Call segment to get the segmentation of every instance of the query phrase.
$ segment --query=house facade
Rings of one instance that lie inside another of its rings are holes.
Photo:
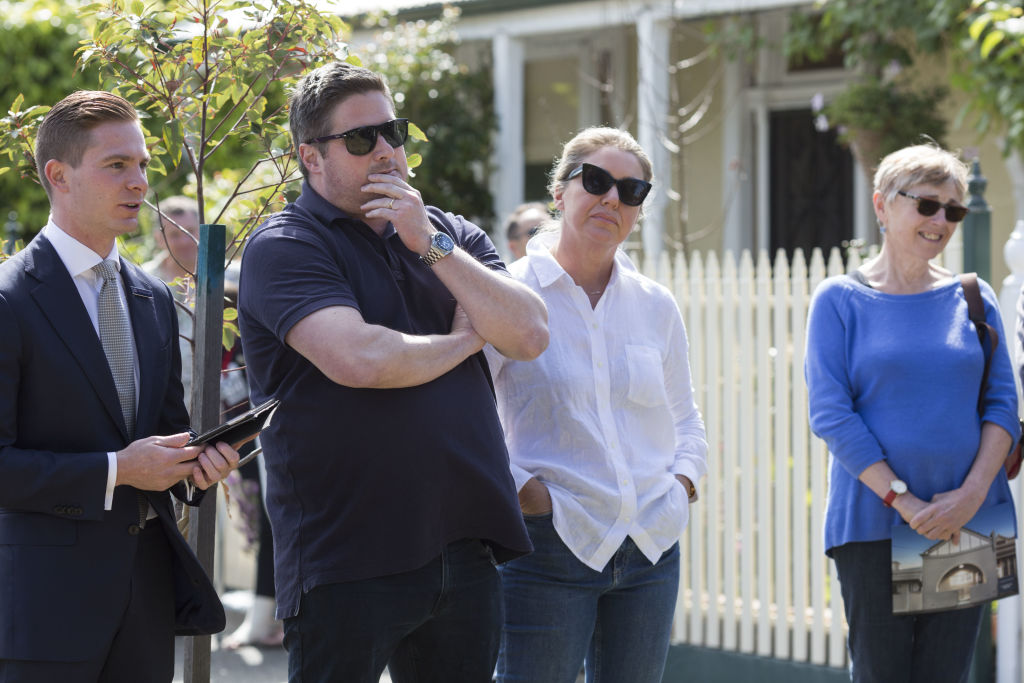
[[[956,544],[950,539],[939,541],[920,554],[920,562],[906,567],[893,560],[893,613],[949,610],[994,600],[1003,595],[1008,595],[1017,593],[1015,538],[1003,536],[994,532],[986,535],[964,527]]]
[[[657,187],[633,246],[649,254],[681,251],[725,251],[830,248],[852,239],[878,243],[868,180],[850,153],[836,142],[836,131],[816,129],[812,101],[827,101],[856,76],[836,61],[819,64],[792,64],[780,47],[793,10],[804,3],[783,0],[466,0],[449,4],[459,7],[460,60],[493,69],[499,127],[492,184],[498,221],[524,200],[546,200],[546,175],[561,147],[580,127],[603,124],[628,128],[653,157]],[[948,144],[979,158],[989,183],[986,197],[992,207],[992,281],[999,282],[1007,273],[1001,248],[1024,211],[1013,199],[1024,196],[1024,167],[1018,158],[1004,160],[995,137],[980,141],[967,126],[950,132]],[[747,30],[757,37],[754,48],[725,59],[706,31]],[[442,4],[393,0],[403,19],[438,17]],[[943,67],[921,67],[921,79],[941,82],[946,76]],[[943,107],[949,121],[955,118],[959,104],[955,95]],[[355,46],[372,38],[357,31],[352,40]]]

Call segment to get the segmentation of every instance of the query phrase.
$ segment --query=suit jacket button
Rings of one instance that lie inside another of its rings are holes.
[[[141,531],[141,527],[137,524],[131,524],[128,528],[129,535],[138,535]]]

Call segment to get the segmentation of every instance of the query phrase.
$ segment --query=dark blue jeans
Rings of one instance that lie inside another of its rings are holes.
[[[289,683],[377,683],[386,665],[395,683],[483,683],[491,679],[497,654],[501,624],[500,582],[489,550],[481,541],[474,539],[450,543],[439,556],[422,568],[401,574],[320,586],[302,595],[298,616],[285,619],[285,645],[289,654]]]
[[[982,606],[926,614],[893,616],[892,611],[891,564],[891,541],[850,543],[834,548],[832,554],[838,571],[849,629],[848,646],[851,662],[851,680],[857,683],[907,683],[962,682],[967,680],[981,621]]]
[[[513,560],[500,568],[505,604],[505,619],[496,680],[502,683],[575,683],[584,659],[587,683],[661,683],[665,664],[679,581],[679,544],[665,551],[657,563],[652,564],[628,537],[600,573],[579,561],[557,535],[550,514],[526,517],[526,524],[535,549],[532,554]]]

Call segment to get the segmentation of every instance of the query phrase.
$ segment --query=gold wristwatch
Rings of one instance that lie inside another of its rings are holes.
[[[419,258],[428,266],[433,266],[436,262],[453,252],[455,244],[451,237],[442,231],[438,230],[432,234],[430,248],[425,255]]]

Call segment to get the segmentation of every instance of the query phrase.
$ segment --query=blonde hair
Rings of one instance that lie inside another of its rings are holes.
[[[955,154],[940,147],[936,144],[920,144],[903,148],[887,155],[880,163],[874,177],[874,190],[882,195],[887,202],[894,199],[898,191],[920,184],[939,186],[952,180],[958,194],[958,200],[962,200],[967,192],[968,166]]]
[[[651,182],[653,178],[653,168],[651,160],[643,149],[630,133],[620,129],[608,127],[591,127],[578,132],[563,148],[562,155],[555,163],[551,172],[548,187],[549,192],[553,198],[556,192],[563,190],[567,182],[567,176],[581,164],[585,158],[602,148],[610,147],[633,154],[641,165],[644,180]]]

